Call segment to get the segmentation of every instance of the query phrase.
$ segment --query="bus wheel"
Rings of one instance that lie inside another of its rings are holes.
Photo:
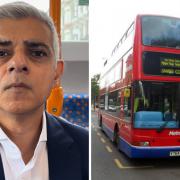
[[[117,128],[115,128],[113,137],[113,141],[114,145],[118,147],[119,139],[118,131]]]
[[[99,121],[99,127],[102,128],[102,116],[100,116]]]

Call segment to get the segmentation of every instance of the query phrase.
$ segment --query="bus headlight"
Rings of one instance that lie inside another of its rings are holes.
[[[143,142],[139,142],[139,145],[142,146],[149,146],[151,144],[147,141]]]

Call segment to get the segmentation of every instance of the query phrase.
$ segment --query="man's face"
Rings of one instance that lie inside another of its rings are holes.
[[[52,35],[48,27],[44,23],[32,18],[25,18],[20,20],[4,19],[0,20],[0,112],[10,113],[15,114],[19,114],[30,113],[39,108],[42,108],[45,101],[49,94],[54,81],[58,75],[56,68],[56,63],[54,59],[54,53],[52,47]]]

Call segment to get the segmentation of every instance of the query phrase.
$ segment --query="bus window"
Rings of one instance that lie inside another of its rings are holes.
[[[105,95],[101,95],[103,96],[100,96],[99,108],[103,110],[105,109]]]
[[[142,19],[142,40],[144,45],[151,46],[168,47],[175,48],[179,48],[180,46],[180,19],[168,17],[154,16],[143,16]]]
[[[117,91],[111,92],[108,94],[108,111],[113,115],[117,117],[121,116],[120,115],[120,92],[118,89]]]

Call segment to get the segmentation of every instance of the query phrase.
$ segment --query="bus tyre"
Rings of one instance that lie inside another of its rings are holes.
[[[118,131],[116,129],[114,132],[113,141],[114,145],[118,147],[119,138],[118,133]]]
[[[99,127],[102,128],[102,117],[100,115],[99,122]]]

